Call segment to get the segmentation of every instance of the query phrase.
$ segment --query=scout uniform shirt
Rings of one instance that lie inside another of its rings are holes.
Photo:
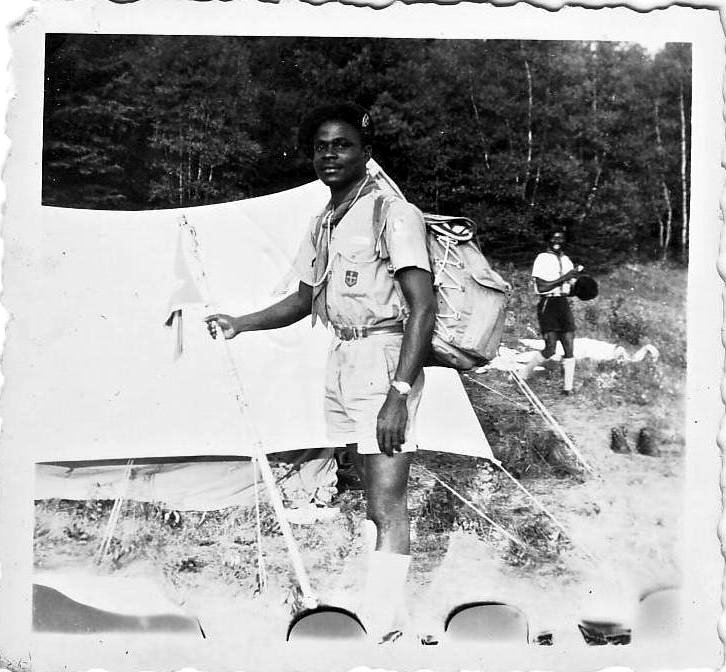
[[[367,327],[388,325],[403,321],[408,316],[408,308],[393,274],[401,268],[416,267],[430,272],[423,215],[416,207],[402,199],[390,197],[383,234],[385,245],[374,239],[373,227],[374,205],[381,192],[375,189],[356,200],[330,234],[328,253],[326,297],[325,303],[326,315],[319,313],[320,319],[337,327]],[[314,273],[315,259],[321,243],[314,238],[326,235],[328,229],[323,226],[316,232],[318,218],[314,218],[300,246],[294,265],[301,281],[312,286],[316,284]]]

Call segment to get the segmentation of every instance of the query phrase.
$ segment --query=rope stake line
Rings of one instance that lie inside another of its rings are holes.
[[[517,384],[522,392],[528,399],[543,418],[562,439],[567,446],[587,471],[594,475],[596,474],[593,469],[585,459],[561,426],[551,414],[540,399],[531,389],[524,379],[516,372],[510,372],[510,376]]]
[[[443,487],[490,524],[507,538],[525,550],[527,545],[496,522],[483,512],[474,504],[460,494],[433,472],[422,465],[413,464],[414,469],[421,471],[431,477]]]
[[[481,382],[475,379],[467,374],[463,374],[463,376],[472,382],[486,389],[510,402],[515,405],[528,411],[529,411],[529,407],[516,400]]]
[[[313,590],[289,522],[285,514],[284,505],[262,443],[249,417],[248,406],[241,377],[227,340],[221,334],[221,342],[227,361],[227,370],[235,385],[234,396],[239,409],[241,418],[251,438],[256,455],[258,466],[280,527],[281,532],[286,543],[297,581],[301,590],[305,608],[315,608],[318,604],[318,599]],[[212,299],[209,281],[196,231],[183,214],[179,221],[180,228],[188,234],[186,239],[191,243],[190,256],[196,267],[196,275],[201,281],[198,288],[205,302],[213,313],[217,313],[216,304]]]
[[[563,524],[560,523],[554,515],[550,512],[511,474],[500,464],[498,465],[501,471],[528,497],[560,530],[573,544],[579,547],[588,559],[595,560],[595,557],[584,547],[578,542],[577,544]]]

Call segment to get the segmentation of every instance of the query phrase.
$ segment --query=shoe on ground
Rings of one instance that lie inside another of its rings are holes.
[[[573,392],[573,390],[567,390],[563,389],[560,394],[563,396],[572,396]]]
[[[400,641],[404,638],[404,634],[401,630],[395,629],[383,635],[378,642],[379,645],[386,645],[395,643]]]

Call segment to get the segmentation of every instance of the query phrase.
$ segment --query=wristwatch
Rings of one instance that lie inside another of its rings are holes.
[[[395,389],[399,394],[403,396],[407,396],[411,391],[411,385],[403,381],[393,380],[391,383],[391,387]]]

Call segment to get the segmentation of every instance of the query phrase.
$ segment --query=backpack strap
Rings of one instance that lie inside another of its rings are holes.
[[[389,259],[389,254],[384,234],[389,206],[390,205],[389,198],[386,194],[380,194],[375,198],[373,211],[372,226],[373,237],[375,241],[375,249],[381,259]]]

